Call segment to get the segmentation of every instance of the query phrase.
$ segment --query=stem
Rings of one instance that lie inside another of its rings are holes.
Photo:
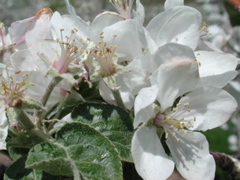
[[[14,108],[13,110],[15,111],[17,118],[18,122],[25,130],[29,132],[31,129],[35,128],[34,124],[33,123],[29,118],[28,116],[22,109]]]
[[[55,76],[57,77],[54,77],[48,86],[46,90],[44,95],[41,100],[42,105],[45,106],[54,88],[62,79],[63,78],[59,76]],[[43,111],[39,111],[38,114],[39,121],[37,123],[37,127],[41,128],[42,127],[41,124],[41,120],[43,117]]]
[[[16,108],[12,108],[7,112],[12,115],[17,120],[18,128],[18,129],[22,129],[26,131],[30,136],[30,137],[34,137],[34,142],[38,143],[41,142],[49,140],[51,137],[46,134],[42,131],[36,128],[36,127],[31,120],[27,114],[22,109]],[[14,131],[10,131],[11,135],[14,135]],[[18,138],[20,135],[21,134],[17,134]]]
[[[42,99],[41,100],[41,104],[42,102],[43,106],[45,106],[51,93],[54,88],[62,79],[63,78],[59,76],[55,76],[57,77],[54,77],[48,86]]]
[[[8,135],[12,137],[17,137],[18,135],[14,128],[10,127],[8,129]]]
[[[46,134],[42,131],[38,129],[35,128],[33,129],[28,133],[31,135],[38,137],[38,139],[41,141],[39,142],[43,142],[49,140],[51,137],[50,136]]]
[[[115,100],[118,106],[124,109],[126,109],[122,100],[121,94],[120,94],[119,90],[113,90],[111,89],[112,92]]]

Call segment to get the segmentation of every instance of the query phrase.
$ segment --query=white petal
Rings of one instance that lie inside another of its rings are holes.
[[[81,39],[85,40],[90,37],[89,26],[88,24],[79,17],[78,16],[66,15],[61,16],[58,12],[55,12],[52,17],[51,20],[52,28],[52,32],[55,39],[64,40],[64,41],[66,40],[65,37],[67,36],[73,38],[71,39],[75,38],[77,41]],[[77,33],[76,31],[73,35],[72,30],[77,29]],[[62,39],[63,38],[65,39]]]
[[[190,59],[184,60],[185,59],[182,60],[174,61],[161,65],[159,69],[154,72],[152,76],[152,83],[156,85],[159,89],[158,95],[157,99],[161,105],[161,111],[164,112],[167,108],[172,106],[175,100],[180,96],[188,92],[193,89],[194,89],[197,84],[199,79],[198,74],[198,66],[196,61],[194,60],[188,60]]]
[[[132,141],[132,145],[131,150],[136,169],[138,173],[143,179],[148,180],[166,180],[172,173],[174,168],[174,164],[172,160],[169,159],[164,150],[157,135],[155,127],[150,128],[145,126],[142,126],[135,132]]]
[[[183,131],[176,131],[176,137],[180,138],[181,142],[177,142],[176,138],[174,137],[170,134],[169,135],[166,142],[172,154],[173,158],[173,159],[180,174],[185,178],[191,180],[189,179],[200,180],[213,180],[215,175],[215,162],[213,158],[209,153],[209,146],[205,136],[198,132],[190,132],[189,131],[187,135],[184,135]]]
[[[141,43],[144,49],[148,51],[153,54],[157,50],[158,46],[155,41],[155,39],[152,39],[152,38],[148,31],[143,26],[139,21],[137,24],[137,31],[139,40]]]
[[[65,0],[65,1],[69,14],[72,15],[76,16],[77,15],[75,9],[69,2],[69,0]]]
[[[197,46],[199,39],[199,27],[202,21],[201,15],[196,9],[185,6],[178,6],[171,8],[156,16],[150,21],[146,28],[149,32],[151,36],[156,42],[159,46],[161,46],[169,42],[173,42],[189,46],[190,47],[194,50]]]
[[[143,24],[144,23],[145,15],[145,11],[144,7],[141,3],[140,0],[136,0],[136,10],[134,18],[136,18]]]
[[[143,68],[145,67],[141,64],[146,60],[145,56],[137,56],[136,58],[127,65],[127,67],[129,70],[129,72],[125,72],[123,76],[124,76],[123,79],[126,84],[134,95],[138,94],[138,93],[141,89],[145,87],[150,86],[150,82],[148,78],[149,76],[149,75],[146,71],[147,68]]]
[[[25,37],[26,43],[28,47],[34,43],[35,42],[39,40],[48,39],[52,39],[51,30],[51,25],[50,21],[52,14],[43,14],[38,17],[34,25],[35,26],[31,28],[33,29],[29,29],[27,33],[26,31]]]
[[[189,120],[193,120],[195,116],[196,120],[197,121],[191,121],[191,125],[193,125],[192,130],[200,130],[205,131],[219,126],[223,124],[230,119],[230,118],[236,109],[237,107],[237,103],[235,99],[229,94],[225,91],[224,90],[212,87],[205,87],[203,88],[198,88],[194,90],[190,93],[183,97],[179,102],[180,104],[189,103],[190,112],[188,112],[186,107],[185,110],[180,110],[175,114],[173,118],[179,119],[184,118]]]
[[[40,70],[43,74],[47,74],[46,73],[49,68],[49,65],[45,62],[36,54],[33,55],[29,49],[24,49],[26,50],[20,50],[14,53],[10,58],[11,63],[13,67],[15,70],[28,71],[33,71]],[[52,54],[51,52],[50,54]]]
[[[75,121],[71,118],[71,114],[70,113],[68,114],[61,119],[61,121],[58,121],[55,125],[54,123],[54,128],[61,127],[67,123],[70,123]]]
[[[138,55],[142,54],[142,46],[140,41],[138,38],[138,34],[136,33],[137,29],[137,24],[135,20],[131,19],[127,20],[121,21],[105,28],[103,30],[104,41],[117,47],[116,51],[118,55],[119,56],[124,58],[124,60],[131,61]],[[115,37],[113,36],[118,35]]]
[[[236,77],[238,73],[237,71],[230,71],[220,74],[212,75],[208,76],[200,77],[200,81],[199,82],[198,87],[213,86],[213,87],[222,88],[227,85],[230,81]]]
[[[164,9],[166,10],[172,7],[177,6],[183,6],[184,4],[184,0],[166,0],[164,5]]]
[[[131,91],[128,86],[127,87],[123,79],[124,74],[121,74],[117,76],[116,79],[117,83],[119,87],[119,91],[123,102],[125,107],[128,109],[132,109],[134,104],[134,96],[133,96]]]
[[[173,43],[169,43],[167,44],[162,46],[155,51],[152,58],[154,59],[152,61],[151,59],[143,61],[143,64],[150,73],[151,71],[151,73],[157,69],[158,69],[161,64],[173,61],[181,60],[186,59],[191,59],[191,60],[195,59],[195,56],[193,50],[187,46],[185,46],[178,44]],[[151,67],[148,66],[152,65],[151,66]]]
[[[0,150],[6,150],[6,140],[8,133],[8,121],[6,115],[5,110],[4,108],[0,108]]]
[[[11,24],[11,27],[9,27],[9,35],[12,42],[15,43],[15,47],[19,49],[23,49],[30,45],[38,40],[45,39],[45,38],[50,39],[51,37],[51,26],[50,21],[52,14],[51,10],[48,9],[48,8],[40,10],[34,17],[31,17],[23,20],[17,21]]]
[[[214,82],[215,80],[216,82],[219,77],[219,81],[223,84],[226,85],[229,81],[235,77],[235,75],[234,70],[235,70],[238,63],[236,57],[230,54],[222,53],[224,52],[210,51],[199,51],[195,52],[197,60],[199,63],[199,71],[200,77],[209,77],[209,79],[208,78],[204,78],[205,85],[207,82],[209,80],[209,84],[212,83],[217,85],[219,83]],[[213,76],[217,76],[216,79],[211,79],[210,77],[215,77]],[[225,73],[230,72],[229,75]],[[225,77],[227,76],[228,78]],[[216,86],[219,87],[221,86]]]
[[[120,21],[125,20],[118,14],[113,12],[109,12],[108,11],[101,13],[97,16],[96,16],[91,25],[91,36],[95,41],[100,40],[99,36],[99,32],[100,34],[104,28],[112,25]]]
[[[102,79],[99,83],[99,90],[100,94],[104,100],[110,104],[115,105],[116,105],[116,103],[113,95],[111,90]]]
[[[151,87],[145,88],[141,89],[141,90],[135,100],[134,107],[135,117],[134,124],[134,128],[136,128],[140,123],[148,121],[149,119],[154,117],[155,115],[154,110],[153,112],[152,104],[156,99],[157,94],[158,90],[159,89],[155,86],[153,86]]]

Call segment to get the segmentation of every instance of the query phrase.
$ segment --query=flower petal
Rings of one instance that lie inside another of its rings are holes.
[[[189,131],[185,136],[183,131],[182,130],[174,132],[176,133],[176,137],[180,139],[182,141],[178,142],[177,142],[176,138],[171,134],[169,134],[169,136],[166,141],[167,144],[172,154],[173,158],[174,161],[179,172],[183,177],[187,179],[202,180],[210,180],[214,179],[215,173],[215,162],[213,158],[209,153],[209,146],[205,136],[198,132],[191,132]]]
[[[141,3],[140,0],[136,0],[136,13],[134,10],[134,18],[136,18],[143,24],[144,23],[145,15],[145,11],[144,7]]]
[[[173,43],[169,43],[167,44],[162,46],[155,51],[152,57],[154,59],[146,61],[148,60],[143,61],[143,66],[151,73],[158,69],[161,64],[173,61],[181,60],[186,59],[191,59],[191,60],[195,59],[195,56],[193,50],[187,46],[185,46],[178,44]]]
[[[77,40],[81,39],[84,40],[85,40],[90,37],[89,26],[88,24],[79,17],[78,16],[66,15],[61,16],[58,12],[55,12],[52,17],[51,20],[52,29],[52,33],[54,37],[54,39],[57,39],[61,41],[64,39],[61,39],[66,37],[66,36],[72,39],[74,38]],[[75,33],[73,33],[73,29],[74,30],[76,29]]]
[[[202,77],[200,77],[200,81],[199,82],[198,87],[213,86],[213,87],[222,88],[227,85],[230,81],[236,77],[238,73],[237,71],[229,71],[221,74],[213,75]]]
[[[209,85],[222,88],[224,86],[231,80],[236,76],[236,72],[234,70],[236,69],[238,62],[236,57],[230,54],[214,51],[199,51],[195,52],[197,60],[199,63],[199,73],[201,78],[203,78],[201,83],[202,87],[209,84]]]
[[[35,16],[22,20],[12,23],[8,30],[9,30],[9,35],[12,42],[15,43],[17,48],[22,49],[23,49],[29,46],[33,43],[39,40],[44,39],[50,39],[51,37],[51,27],[50,20],[52,15],[52,11],[48,8],[47,8],[40,10]]]
[[[112,45],[117,46],[116,52],[118,56],[124,58],[123,60],[131,61],[138,55],[142,54],[142,45],[139,39],[138,38],[138,33],[136,33],[137,29],[137,24],[136,20],[130,19],[128,20],[121,21],[119,22],[114,24],[103,29],[104,42],[106,42],[112,44]],[[114,36],[117,35],[116,37]],[[128,40],[131,39],[130,41]]]
[[[145,55],[141,56],[138,56],[132,61],[127,65],[127,67],[129,70],[129,72],[125,72],[123,75],[123,80],[125,83],[130,89],[133,94],[134,95],[138,94],[138,93],[141,89],[150,85],[150,82],[148,78],[149,77],[149,73],[146,72],[146,68],[143,67],[143,64],[144,60],[147,60]]]
[[[154,110],[153,112],[152,104],[156,99],[157,94],[158,90],[159,89],[155,86],[150,87],[141,89],[138,95],[135,100],[134,107],[135,117],[134,124],[134,128],[136,128],[140,123],[148,121],[149,119],[154,117],[155,115]]]
[[[136,169],[139,174],[143,179],[150,180],[166,180],[172,173],[174,169],[174,165],[173,161],[169,159],[163,148],[157,135],[155,127],[150,128],[145,126],[142,126],[135,132],[132,141],[132,145],[131,150]]]
[[[0,108],[0,150],[6,150],[6,140],[8,133],[8,121],[6,115],[5,108]]]
[[[112,25],[120,21],[124,20],[118,13],[106,11],[102,13],[101,13],[95,17],[91,24],[91,36],[95,41],[100,40],[99,36],[99,32],[100,34],[104,28]]]
[[[150,21],[146,28],[149,32],[151,36],[156,42],[159,46],[161,46],[169,42],[175,42],[181,44],[186,45],[190,47],[194,50],[197,46],[199,39],[199,28],[202,21],[202,18],[200,13],[195,9],[190,7],[184,6],[175,6],[177,7],[170,8],[156,16]]]
[[[161,106],[161,111],[164,112],[167,108],[172,106],[175,100],[180,96],[190,91],[195,88],[197,84],[199,79],[198,74],[198,66],[196,61],[194,60],[184,59],[182,60],[174,61],[161,65],[159,69],[154,72],[152,76],[152,84],[157,86],[159,89],[157,100],[158,100]]]
[[[184,0],[166,0],[164,5],[164,9],[166,10],[172,8],[170,7],[179,6],[183,6],[184,4]]]
[[[189,103],[189,111],[185,110],[181,110],[179,109],[173,117],[174,118],[179,119],[183,118],[186,120],[190,120],[193,127],[189,127],[189,129],[194,130],[200,130],[205,131],[219,126],[223,124],[230,119],[237,107],[237,103],[235,99],[231,95],[225,91],[221,89],[212,87],[205,87],[203,88],[198,88],[194,90],[190,93],[183,97],[183,98],[178,102],[182,104]],[[197,120],[193,121],[194,117]]]
[[[26,49],[22,50],[20,50],[15,52],[10,58],[11,63],[13,67],[15,70],[28,71],[33,71],[40,70],[45,75],[49,68],[49,65],[45,62],[36,54],[33,55],[31,51],[32,50]]]

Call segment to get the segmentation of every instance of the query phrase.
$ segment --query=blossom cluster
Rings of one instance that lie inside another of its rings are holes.
[[[96,16],[92,22],[86,22],[78,16],[68,0],[66,0],[69,14],[63,15],[48,8],[41,9],[35,16],[12,23],[7,32],[2,22],[0,28],[0,73],[1,79],[0,90],[1,102],[0,117],[0,149],[6,149],[9,145],[6,139],[11,129],[33,133],[32,129],[36,127],[41,130],[42,124],[46,117],[57,117],[52,114],[59,114],[67,100],[74,99],[71,103],[88,100],[75,91],[80,91],[78,84],[84,82],[91,88],[98,87],[100,95],[106,103],[118,106],[135,115],[133,125],[136,130],[132,139],[131,151],[136,170],[143,179],[150,180],[167,179],[173,172],[175,167],[182,176],[187,179],[213,179],[215,171],[215,162],[209,151],[209,145],[204,135],[199,132],[219,127],[229,120],[237,107],[235,99],[222,88],[238,75],[236,69],[239,60],[233,55],[212,48],[206,40],[209,32],[200,12],[194,8],[185,6],[182,0],[165,0],[164,11],[155,16],[145,27],[144,23],[145,13],[144,8],[140,1],[136,0],[136,5],[134,10],[134,0],[114,0],[110,1],[118,12],[106,11]],[[61,118],[53,121],[60,121],[54,127],[61,126]],[[63,121],[71,121],[71,117],[67,116]]]

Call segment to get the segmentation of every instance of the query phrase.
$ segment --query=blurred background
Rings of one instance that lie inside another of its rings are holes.
[[[50,7],[54,11],[58,11],[62,14],[68,13],[67,11],[64,0],[0,0],[0,21],[4,22],[6,26],[9,26],[11,22],[29,17],[34,15],[41,9],[45,7]],[[109,2],[109,0],[70,0],[70,3],[76,8],[76,12],[86,21],[91,20],[99,13],[105,10],[115,10]],[[155,15],[161,12],[163,9],[164,0],[140,0],[144,5],[146,9],[146,23]],[[185,4],[192,6],[200,10],[202,9],[201,4],[205,4],[203,3],[208,1],[204,0],[185,0]]]
[[[239,10],[240,4],[240,0],[185,0],[185,5],[191,6],[197,8],[202,13],[204,22],[205,21],[210,29],[215,29],[211,32],[215,35],[208,41],[212,43],[217,36],[218,40],[216,44],[220,50],[235,54],[239,59],[240,55],[240,28],[238,28],[240,24],[240,15]],[[68,14],[64,0],[0,0],[0,21],[5,24],[6,29],[15,21],[24,19],[33,16],[41,9],[45,7],[50,7],[53,11],[57,11],[63,14]],[[221,127],[204,133],[209,141],[210,147],[210,151],[215,152],[219,152],[234,156],[235,157],[240,157],[240,122],[239,109],[237,112],[229,122]],[[109,2],[109,0],[69,0],[71,4],[75,7],[77,14],[86,21],[90,21],[98,14],[106,10],[110,10],[115,11],[113,7]],[[154,16],[163,11],[164,0],[141,0],[145,7],[146,17],[145,24],[147,24]],[[240,104],[240,78],[238,77],[234,80],[235,88],[227,87],[226,88],[237,100]],[[224,180],[228,178],[228,175],[219,169],[217,169],[216,180]]]

